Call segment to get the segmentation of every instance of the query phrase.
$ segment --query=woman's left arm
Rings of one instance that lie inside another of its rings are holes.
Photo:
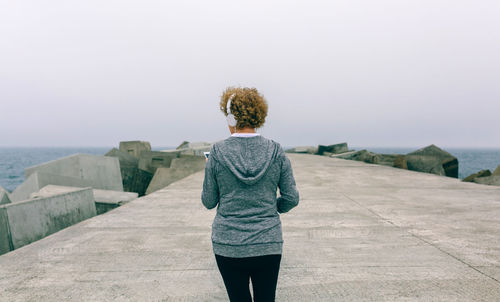
[[[215,175],[215,165],[216,163],[214,159],[209,156],[208,160],[206,163],[204,180],[203,185],[203,190],[201,196],[202,202],[204,206],[208,209],[212,209],[212,208],[216,207],[219,201],[219,190],[217,182]]]

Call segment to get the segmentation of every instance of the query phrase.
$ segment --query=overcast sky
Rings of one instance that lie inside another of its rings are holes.
[[[121,140],[148,140],[154,146],[174,146],[183,141],[216,141],[229,136],[225,119],[217,106],[223,90],[230,85],[255,87],[267,98],[269,111],[265,126],[257,131],[287,146],[327,144],[346,142],[353,146],[381,146],[422,147],[433,143],[445,147],[500,147],[500,0],[424,0],[266,1],[256,0],[138,1],[0,0],[0,146],[117,146]]]

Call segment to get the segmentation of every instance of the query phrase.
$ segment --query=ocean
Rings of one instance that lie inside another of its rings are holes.
[[[24,169],[31,166],[77,153],[83,153],[99,155],[103,155],[109,151],[113,147],[73,147],[69,148],[65,147],[0,147],[0,186],[11,192],[20,184],[24,181]],[[459,164],[459,178],[462,179],[471,174],[484,169],[490,169],[492,172],[500,163],[500,149],[469,149],[443,148],[447,151],[457,157]],[[366,149],[373,152],[380,153],[388,153],[405,154],[416,150],[416,148],[389,148],[355,147],[351,149],[357,150]],[[160,150],[173,149],[176,147],[154,147],[153,150]],[[283,146],[286,149],[290,148]]]

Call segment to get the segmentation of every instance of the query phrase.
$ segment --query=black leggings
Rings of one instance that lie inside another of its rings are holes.
[[[243,302],[251,302],[252,300],[249,288],[249,280],[251,277],[254,297],[254,302],[275,301],[275,295],[281,258],[281,254],[271,255],[241,258],[231,258],[218,255],[215,255],[216,261],[227,291],[230,301]]]

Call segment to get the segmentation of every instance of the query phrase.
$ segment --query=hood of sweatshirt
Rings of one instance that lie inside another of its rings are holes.
[[[274,160],[277,158],[281,148],[280,144],[270,139],[257,135],[259,136],[243,137],[232,136],[222,141],[217,142],[213,147],[210,156],[227,168],[241,181],[246,184],[251,185],[259,181],[264,176]]]

